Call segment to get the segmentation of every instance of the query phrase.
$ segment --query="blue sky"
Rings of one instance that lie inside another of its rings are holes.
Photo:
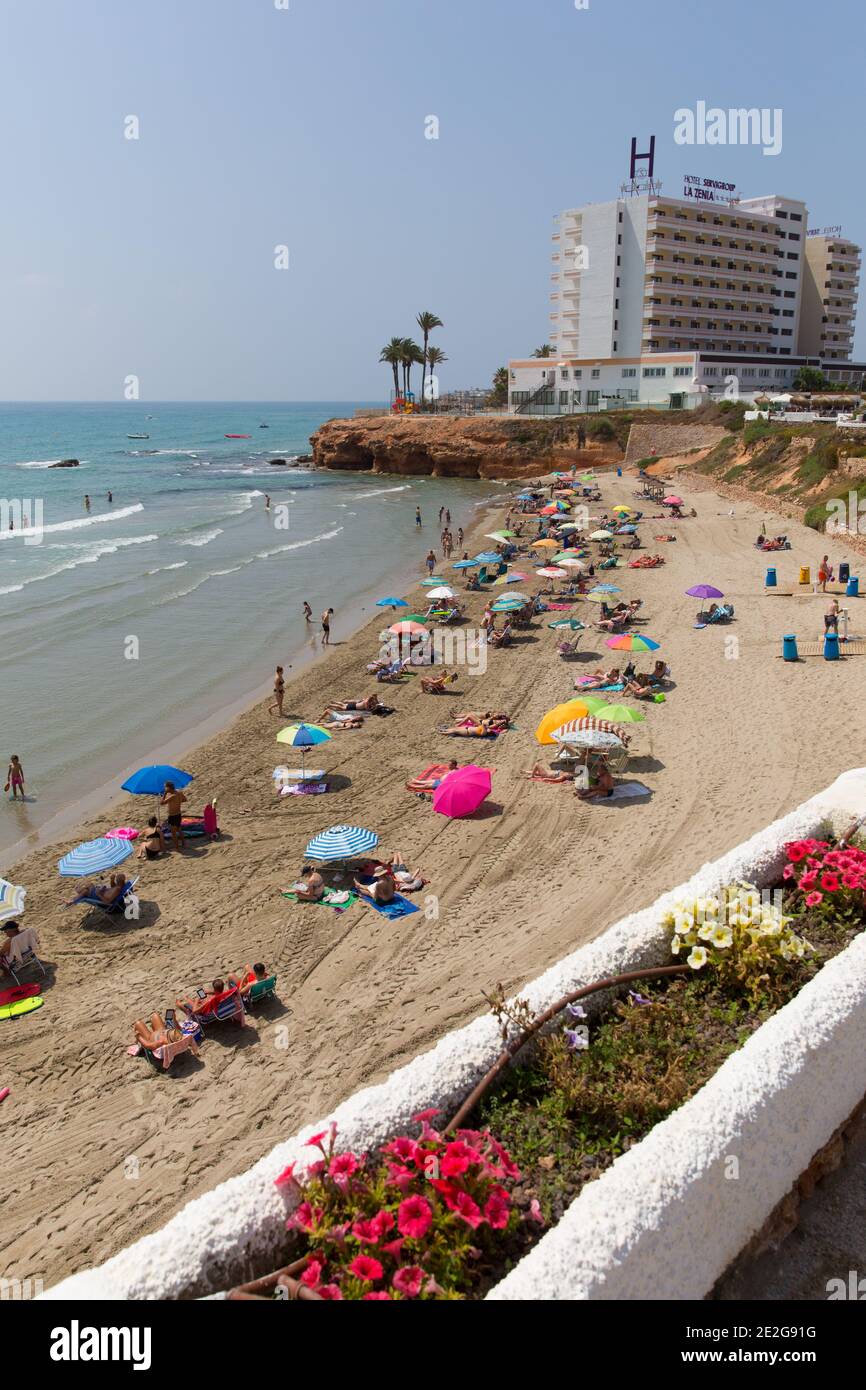
[[[656,175],[678,196],[686,172],[733,182],[746,197],[773,191],[808,201],[811,226],[838,225],[860,245],[866,232],[859,164],[864,13],[860,0],[728,0],[716,5],[675,0],[591,0],[584,11],[571,0],[289,0],[288,11],[259,0],[0,0],[0,98],[4,207],[0,225],[0,398],[122,400],[124,378],[135,373],[144,399],[367,399],[383,397],[389,381],[377,355],[389,336],[411,334],[418,309],[433,309],[446,323],[435,339],[448,354],[442,386],[486,384],[496,366],[546,340],[551,219],[560,208],[612,198],[626,175],[630,137],[656,135]],[[684,148],[673,143],[674,111],[703,99],[709,106],[782,108],[783,152],[767,158],[758,146]],[[290,269],[274,269],[274,246],[289,246]],[[124,118],[140,120],[140,139],[124,140]],[[425,140],[425,116],[439,118],[439,140]],[[860,328],[856,357],[866,354],[866,330]]]

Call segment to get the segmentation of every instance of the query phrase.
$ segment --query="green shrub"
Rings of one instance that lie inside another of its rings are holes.
[[[590,437],[600,440],[609,441],[616,439],[616,432],[612,423],[607,417],[602,416],[591,419],[587,425],[587,432]]]

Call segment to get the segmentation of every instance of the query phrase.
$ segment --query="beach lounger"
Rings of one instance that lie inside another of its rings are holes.
[[[81,894],[70,903],[64,905],[70,907],[83,905],[98,910],[111,921],[125,914],[126,904],[136,885],[139,880],[137,875],[134,879],[127,881],[120,895],[109,905],[102,902],[98,897]]]
[[[244,1001],[247,1008],[266,999],[275,995],[277,976],[275,974],[262,980],[255,981],[244,994]]]
[[[166,1072],[170,1070],[177,1057],[189,1052],[198,1057],[198,1043],[196,1034],[192,1033],[185,1034],[181,1039],[173,1043],[167,1043],[156,1049],[152,1050],[142,1047],[141,1052],[157,1072],[162,1071]]]
[[[14,980],[16,985],[21,984],[21,977],[28,968],[35,966],[44,977],[47,973],[45,967],[37,955],[38,939],[34,928],[24,928],[13,941],[10,952],[4,961],[5,970]]]
[[[245,1015],[244,1004],[236,985],[221,996],[218,1003],[203,1012],[196,1012],[183,1005],[189,1018],[202,1029],[215,1024],[230,1021],[236,1021],[240,1026],[244,1025]]]

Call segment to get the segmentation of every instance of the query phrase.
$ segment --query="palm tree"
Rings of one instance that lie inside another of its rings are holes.
[[[426,359],[430,369],[430,383],[432,388],[433,377],[435,368],[448,360],[446,355],[443,350],[432,344],[427,350]],[[436,397],[431,395],[430,399],[434,412],[436,408]],[[424,393],[422,384],[422,399]]]
[[[428,341],[430,332],[435,328],[443,325],[442,320],[430,311],[422,311],[416,316],[416,321],[423,334],[423,352],[421,398],[424,402],[424,386],[429,358]]]
[[[381,351],[379,361],[386,363],[391,366],[393,374],[395,397],[400,395],[398,368],[402,360],[402,339],[393,336]]]
[[[534,350],[532,354],[532,358],[550,358],[553,354],[553,350],[550,344],[544,344],[544,345]]]
[[[422,351],[419,345],[410,338],[401,339],[401,358],[404,380],[404,395],[408,396],[411,389],[411,366],[423,360]]]

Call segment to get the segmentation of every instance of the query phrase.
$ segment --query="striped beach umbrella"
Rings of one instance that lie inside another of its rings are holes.
[[[599,583],[594,585],[589,595],[607,595],[620,593],[621,589],[609,583]]]
[[[335,825],[315,836],[306,846],[305,856],[321,862],[340,861],[363,856],[375,848],[379,842],[379,837],[376,833],[361,827],[352,825]]]
[[[559,742],[578,742],[580,738],[588,733],[602,733],[610,736],[620,743],[623,742],[622,731],[620,727],[613,722],[590,715],[568,721],[552,731],[552,737]]]
[[[301,753],[302,765],[302,773],[305,780],[305,758],[308,749],[331,740],[332,736],[327,730],[319,726],[302,722],[295,722],[278,732],[276,736],[277,742],[299,749]]]
[[[18,917],[24,912],[24,900],[27,890],[22,887],[14,885],[4,879],[0,879],[0,924]]]
[[[61,876],[80,877],[92,875],[115,867],[129,857],[133,851],[133,844],[124,838],[103,837],[83,843],[65,855],[57,864]]]
[[[554,566],[546,566],[535,571],[536,574],[541,577],[554,579],[567,577],[567,570]]]
[[[653,651],[659,649],[661,644],[648,637],[639,634],[625,633],[606,640],[606,645],[613,649],[631,651]]]

